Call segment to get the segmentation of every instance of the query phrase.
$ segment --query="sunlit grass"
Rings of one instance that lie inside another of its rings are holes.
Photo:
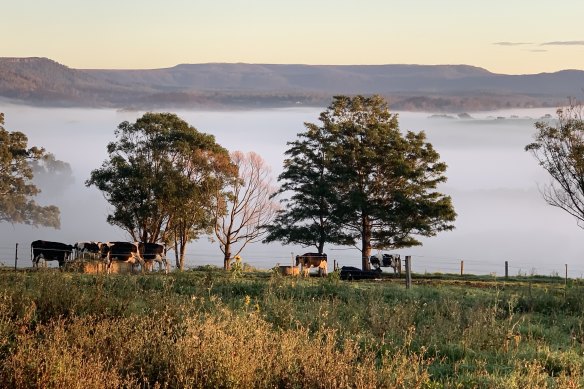
[[[401,282],[345,282],[334,278],[287,278],[272,272],[245,272],[237,277],[217,269],[208,268],[165,276],[161,274],[96,276],[47,270],[34,272],[0,270],[0,381],[3,387],[169,387],[242,388],[255,387],[308,388],[368,387],[437,388],[441,387],[556,388],[581,387],[584,364],[584,287],[572,281],[566,287],[561,279],[530,280],[472,279],[451,276],[419,279],[412,289],[406,290]]]

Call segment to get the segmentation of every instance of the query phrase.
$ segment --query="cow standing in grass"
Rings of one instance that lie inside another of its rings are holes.
[[[163,263],[165,268],[165,273],[168,274],[170,268],[170,264],[167,259],[165,254],[165,250],[163,245],[155,243],[139,243],[139,251],[145,263],[145,266],[147,270],[151,271],[153,267],[153,262],[157,262],[159,271],[162,269]]]
[[[126,242],[119,242],[108,242],[101,245],[101,258],[106,262],[107,272],[109,275],[111,268],[111,263],[115,260],[129,263],[135,266],[138,262],[143,270],[145,264],[143,259],[140,254],[138,243]]]
[[[378,271],[381,271],[381,267],[389,267],[393,268],[394,275],[401,275],[401,260],[400,255],[396,254],[384,254],[378,253],[378,254],[371,256],[369,260],[372,268]]]
[[[73,246],[68,244],[41,240],[36,240],[31,243],[31,260],[33,264],[33,268],[38,268],[38,266],[40,259],[47,261],[57,260],[60,268],[64,265],[66,261],[70,259],[73,250]]]
[[[84,258],[87,253],[91,259],[97,257],[100,252],[100,242],[90,241],[84,241],[82,242],[76,242],[73,246],[75,250],[77,258],[82,257]]]
[[[303,275],[307,276],[309,271],[311,267],[318,267],[319,275],[326,276],[328,271],[327,256],[326,254],[312,253],[306,253],[302,255],[296,256],[296,266],[301,265]]]

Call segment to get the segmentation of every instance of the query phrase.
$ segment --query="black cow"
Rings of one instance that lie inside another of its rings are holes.
[[[376,279],[380,278],[381,273],[380,269],[369,271],[364,271],[360,268],[345,266],[343,266],[340,271],[340,278],[343,280],[353,280],[372,279]]]
[[[31,260],[33,264],[33,267],[38,267],[39,259],[44,259],[46,261],[51,261],[55,260],[59,262],[59,267],[62,267],[69,258],[70,260],[73,249],[73,246],[65,243],[47,241],[39,240],[31,242]]]
[[[165,272],[168,273],[170,265],[166,257],[165,252],[164,246],[160,244],[154,243],[139,243],[139,251],[142,257],[145,262],[145,267],[150,270],[152,270],[153,262],[157,262],[159,271],[161,270],[163,263],[165,267]]]
[[[127,262],[134,265],[138,262],[144,268],[144,261],[140,254],[138,244],[130,242],[117,242],[109,242],[101,244],[101,251],[100,249],[101,258],[104,259],[107,265],[107,270],[109,274],[111,263],[113,260]]]

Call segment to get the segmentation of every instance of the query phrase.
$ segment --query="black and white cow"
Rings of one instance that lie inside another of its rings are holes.
[[[145,263],[145,268],[151,271],[153,266],[153,262],[157,262],[159,271],[162,269],[163,263],[165,267],[165,273],[168,274],[170,266],[165,254],[165,250],[163,245],[155,243],[139,243],[139,251]]]
[[[301,265],[303,275],[307,276],[310,268],[314,267],[318,268],[319,275],[323,276],[327,275],[328,266],[327,261],[327,255],[323,253],[324,254],[314,253],[304,253],[306,254],[296,256],[296,266]]]
[[[401,275],[401,259],[399,254],[384,254],[378,253],[378,254],[371,256],[369,260],[372,266],[376,270],[381,271],[381,267],[391,267],[394,271],[394,275]]]
[[[36,240],[31,243],[31,260],[33,264],[33,267],[38,267],[40,259],[47,261],[57,260],[60,268],[64,265],[66,261],[70,259],[73,250],[73,246],[68,244],[41,240]]]
[[[144,270],[144,261],[140,254],[138,243],[114,241],[116,242],[110,242],[102,243],[100,249],[100,254],[102,259],[105,260],[107,267],[107,272],[110,273],[111,262],[114,260],[130,263],[134,266],[138,262]]]
[[[90,241],[85,241],[83,242],[76,242],[73,246],[76,252],[76,257],[85,257],[85,254],[89,254],[90,257],[97,257],[100,252],[100,242]]]

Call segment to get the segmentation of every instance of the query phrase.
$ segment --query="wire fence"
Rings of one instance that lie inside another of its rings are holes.
[[[423,255],[411,255],[412,272],[420,274],[436,273],[465,274],[504,276],[507,265],[508,276],[531,276],[535,275],[554,276],[565,276],[567,270],[568,278],[584,278],[584,264],[576,263],[563,263],[559,261],[547,261],[543,263],[531,263],[523,261],[515,261],[511,258],[498,260],[475,258],[455,258],[443,256]],[[270,269],[277,265],[295,265],[295,256],[303,252],[284,254],[280,252],[274,253],[267,249],[263,251],[258,251],[246,254],[245,250],[241,253],[243,263],[259,270],[265,270]],[[18,245],[18,253],[16,244],[9,246],[0,246],[0,266],[7,267],[14,267],[16,258],[18,268],[32,267],[30,245]],[[219,249],[206,248],[185,253],[185,265],[186,269],[209,265],[223,267],[224,256]],[[334,262],[340,267],[347,266],[361,267],[362,263],[360,251],[353,249],[331,249],[328,253],[328,265],[331,270]],[[173,268],[176,264],[175,255],[173,250],[169,250],[166,257]],[[391,253],[400,255],[403,265],[405,256],[410,254],[405,250]],[[52,267],[58,267],[58,261],[49,261],[45,266]],[[80,253],[74,253],[71,258],[81,257]],[[85,259],[92,259],[86,253]]]

